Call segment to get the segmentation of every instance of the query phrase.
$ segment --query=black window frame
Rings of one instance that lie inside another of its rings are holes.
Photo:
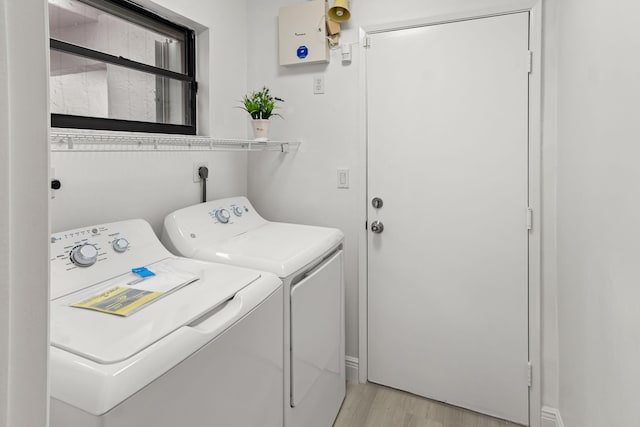
[[[117,56],[94,50],[52,38],[50,38],[50,49],[69,54],[124,67],[138,71],[149,73],[189,83],[189,105],[185,116],[190,118],[190,124],[184,125],[116,119],[52,113],[51,118],[51,126],[57,128],[68,128],[102,130],[194,135],[196,134],[197,110],[196,52],[195,39],[195,31],[170,21],[152,12],[126,0],[77,0],[98,8],[100,3],[110,3],[125,9],[132,14],[136,14],[183,33],[185,46],[184,53],[185,74],[176,72]],[[121,17],[127,19],[126,15]]]

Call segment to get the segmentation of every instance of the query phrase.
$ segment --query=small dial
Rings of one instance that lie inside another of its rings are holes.
[[[230,218],[230,214],[228,210],[224,209],[220,209],[215,212],[215,217],[220,223],[227,224]]]
[[[118,237],[113,241],[112,246],[115,252],[122,253],[126,251],[129,246],[129,244],[128,240],[122,237]]]
[[[233,213],[238,217],[241,217],[243,213],[243,211],[240,207],[236,206],[233,206],[232,209]]]
[[[98,252],[95,246],[89,243],[85,243],[72,249],[70,258],[73,263],[81,267],[88,267],[94,264],[97,260]]]

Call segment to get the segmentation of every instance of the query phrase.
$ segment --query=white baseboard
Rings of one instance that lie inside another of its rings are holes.
[[[541,427],[565,427],[561,417],[560,413],[558,409],[545,406],[542,406],[541,417]]]
[[[359,359],[355,357],[349,356],[345,356],[346,368],[346,379],[351,382],[358,383],[359,381]]]

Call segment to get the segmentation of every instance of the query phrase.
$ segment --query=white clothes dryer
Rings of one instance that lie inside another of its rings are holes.
[[[174,427],[283,426],[282,396],[275,391],[283,388],[282,284],[275,274],[176,257],[166,251],[145,220],[131,220],[59,232],[51,236],[50,366],[51,384],[51,427]]]
[[[328,427],[332,425],[343,401],[346,389],[345,369],[344,326],[343,233],[339,229],[271,222],[261,217],[245,197],[234,197],[200,204],[176,211],[165,218],[162,241],[169,250],[186,257],[219,262],[273,272],[284,281],[284,409],[285,427]]]

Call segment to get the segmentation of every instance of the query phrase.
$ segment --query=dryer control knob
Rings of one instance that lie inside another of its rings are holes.
[[[118,237],[113,241],[112,246],[115,252],[122,253],[126,251],[129,246],[129,244],[128,240],[122,237]]]
[[[70,257],[72,262],[76,265],[82,267],[88,267],[94,264],[97,260],[98,252],[95,246],[89,243],[85,243],[72,249],[71,255]]]
[[[243,213],[243,211],[240,207],[236,206],[235,205],[232,209],[234,214],[238,217],[241,217]]]
[[[230,214],[228,210],[224,209],[220,209],[215,212],[215,217],[220,223],[227,224],[230,218]]]

